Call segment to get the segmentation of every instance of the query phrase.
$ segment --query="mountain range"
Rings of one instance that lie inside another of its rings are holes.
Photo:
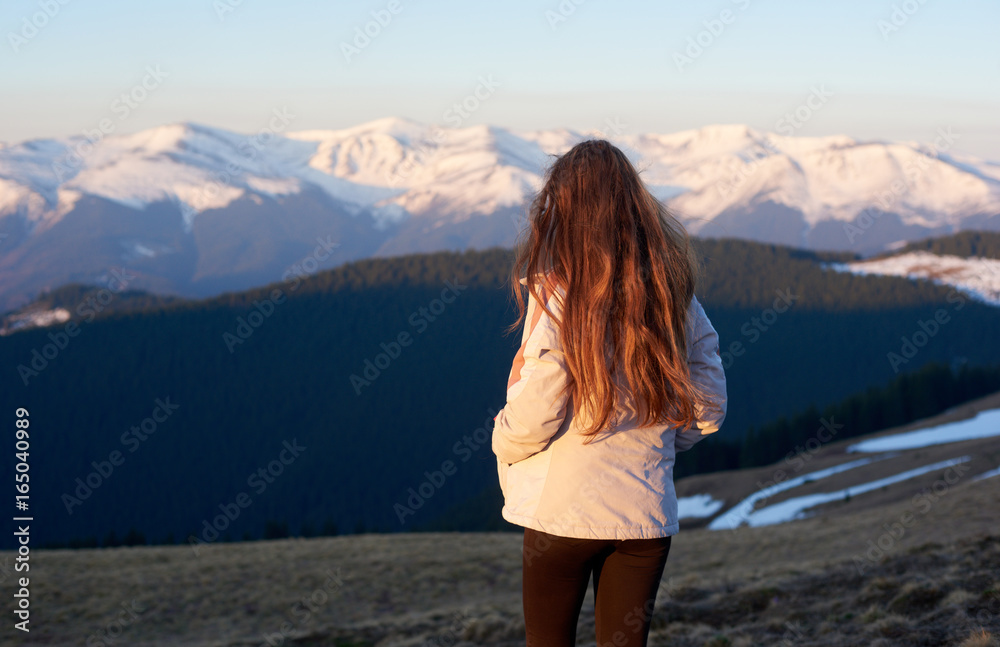
[[[447,129],[399,118],[385,118],[342,130],[283,131],[279,128],[248,135],[191,123],[168,124],[127,135],[84,135],[0,145],[0,312],[23,305],[44,291],[70,282],[103,284],[117,272],[135,276],[130,288],[189,297],[202,297],[259,285],[368,257],[512,245],[524,221],[526,203],[541,184],[546,164],[577,142],[605,133],[564,130],[520,131],[484,125]],[[812,249],[875,253],[923,237],[971,229],[1000,230],[1000,164],[950,152],[958,134],[942,130],[933,143],[863,141],[844,136],[799,137],[762,132],[743,125],[715,125],[676,133],[608,136],[635,161],[649,187],[700,237],[734,237]],[[286,129],[290,119],[271,121]]]

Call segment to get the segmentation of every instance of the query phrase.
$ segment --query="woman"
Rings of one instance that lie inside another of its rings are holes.
[[[521,314],[511,330],[523,324],[522,344],[511,369],[505,407],[496,415],[492,442],[505,501],[502,513],[506,520],[525,527],[523,553],[523,599],[528,647],[574,646],[578,616],[591,576],[594,584],[597,646],[645,645],[657,590],[673,536],[679,529],[672,471],[674,456],[720,428],[726,409],[726,390],[717,334],[694,295],[696,266],[689,240],[681,224],[650,194],[625,154],[605,140],[581,142],[554,162],[530,210],[530,228],[518,251],[510,282]]]

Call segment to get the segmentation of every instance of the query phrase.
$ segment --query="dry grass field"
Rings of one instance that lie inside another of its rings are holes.
[[[444,533],[347,536],[207,545],[196,552],[189,546],[33,551],[32,556],[32,631],[28,636],[12,629],[13,578],[3,580],[4,610],[0,643],[52,645],[332,646],[523,645],[524,630],[520,605],[520,533]],[[821,507],[812,517],[778,525],[709,532],[702,522],[688,523],[674,541],[656,605],[650,644],[681,647],[818,646],[1000,646],[1000,476],[975,481],[973,475],[1000,463],[1000,440],[993,438],[908,451],[822,483],[825,492],[959,455],[972,455],[975,470],[943,488],[940,471]],[[677,484],[683,494],[708,492],[732,505],[774,475],[775,467],[693,477]],[[858,458],[840,441],[817,450],[802,473]],[[965,417],[1000,404],[995,396],[911,428]],[[579,645],[594,645],[592,599],[588,596],[580,621]],[[821,488],[816,481],[779,496],[796,496]]]
[[[35,609],[30,645],[267,645],[356,645],[523,645],[520,605],[520,538],[517,534],[468,534],[371,535],[214,545],[195,556],[188,547],[152,547],[73,551],[39,551],[33,573]],[[949,503],[935,508],[887,551],[859,569],[854,557],[867,549],[866,543],[896,511],[867,511],[838,521],[826,516],[777,526],[726,531],[686,530],[675,541],[654,614],[651,644],[684,646],[815,645],[995,645],[1000,631],[1000,533],[985,533],[982,527],[1000,511],[1000,478],[961,486]],[[592,602],[588,598],[581,618],[580,644],[593,644]],[[3,644],[23,642],[4,615]]]

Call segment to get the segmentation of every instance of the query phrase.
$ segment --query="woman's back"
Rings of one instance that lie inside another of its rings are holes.
[[[531,207],[530,227],[512,268],[512,286],[524,324],[521,347],[515,357],[508,382],[507,402],[495,419],[493,445],[505,501],[503,517],[524,527],[523,580],[525,621],[529,647],[575,645],[576,623],[590,576],[594,577],[596,642],[624,647],[645,646],[657,591],[673,535],[679,530],[673,475],[674,456],[720,427],[726,411],[725,379],[715,331],[694,295],[697,265],[684,227],[652,196],[625,155],[607,141],[581,142],[555,161]],[[529,288],[526,308],[521,283]]]
[[[558,395],[566,383],[565,361],[558,328],[550,317],[531,298],[527,322],[540,312],[535,329],[527,325],[523,336],[525,364],[508,389],[507,406],[497,415],[493,441],[505,503],[502,514],[510,522],[565,537],[628,539],[669,536],[679,531],[673,481],[675,451],[688,449],[703,436],[718,430],[725,415],[725,379],[718,351],[718,338],[696,298],[689,307],[688,364],[705,390],[721,396],[722,409],[703,418],[695,429],[679,432],[667,423],[640,428],[637,411],[618,411],[613,423],[593,436],[583,435],[570,397]],[[560,289],[547,303],[557,318],[560,312],[559,299],[563,293]],[[618,386],[624,388],[620,374],[614,375]]]

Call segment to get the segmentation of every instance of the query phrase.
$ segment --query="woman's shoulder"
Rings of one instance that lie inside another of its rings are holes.
[[[700,301],[693,295],[687,312],[686,329],[686,343],[689,359],[693,351],[694,344],[708,332],[714,332],[714,328],[711,323]]]
[[[554,310],[560,307],[566,295],[566,290],[563,282],[559,279],[551,272],[545,273],[537,273],[532,276],[530,282],[527,277],[522,277],[519,282],[527,287],[533,287],[538,296],[538,300],[551,310]],[[534,296],[529,293],[529,299]]]

